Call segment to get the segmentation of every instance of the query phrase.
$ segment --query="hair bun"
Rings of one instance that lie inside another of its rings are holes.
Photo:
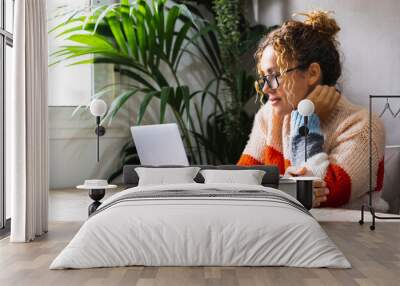
[[[306,13],[299,13],[296,15],[301,15],[306,17],[305,21],[304,19],[304,24],[311,26],[313,29],[321,33],[326,35],[330,38],[334,38],[336,34],[340,31],[340,28],[337,23],[335,19],[329,17],[329,14],[333,12],[331,11],[325,11],[315,10],[317,11],[313,11]]]

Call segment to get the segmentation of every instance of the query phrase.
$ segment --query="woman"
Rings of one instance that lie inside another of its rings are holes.
[[[314,182],[314,207],[323,206],[339,207],[362,198],[368,190],[369,178],[369,128],[369,116],[367,111],[353,104],[336,90],[334,86],[341,74],[341,64],[335,36],[340,29],[335,20],[329,17],[327,12],[315,11],[307,14],[304,22],[291,20],[284,23],[281,27],[267,35],[261,42],[255,55],[260,78],[256,87],[261,95],[269,98],[268,103],[263,105],[257,113],[249,140],[237,165],[273,164],[278,166],[281,174],[300,175],[311,175],[320,177],[322,181]],[[384,128],[375,116],[372,123],[372,159],[373,185],[377,191],[382,190],[383,174]],[[310,99],[315,104],[315,112],[308,120],[309,133],[307,144],[308,160],[304,163],[304,137],[299,134],[299,129],[304,123],[304,119],[296,109],[299,102],[305,98]]]

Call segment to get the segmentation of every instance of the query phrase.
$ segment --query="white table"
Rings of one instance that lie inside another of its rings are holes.
[[[296,198],[296,181],[291,180],[289,179],[281,178],[279,182],[279,190],[283,191],[288,194]]]
[[[361,217],[360,210],[355,210],[335,208],[314,208],[310,210],[311,214],[315,217],[317,221],[322,222],[353,222],[358,223]],[[364,216],[364,222],[372,222],[372,217],[370,212],[365,211]],[[391,216],[389,217],[398,216],[400,219],[400,215],[389,214],[381,213],[375,213],[378,215],[383,217],[386,216]],[[400,221],[396,220],[385,220],[384,223],[400,223]]]
[[[88,216],[90,216],[101,204],[100,200],[105,196],[106,189],[112,189],[117,188],[117,185],[96,186],[95,186],[80,185],[75,188],[80,189],[85,189],[89,190],[89,196],[94,202],[88,206]]]
[[[310,210],[310,211],[313,216],[320,222],[358,222],[361,217],[361,213],[359,209],[355,210],[351,209],[331,208],[314,208]],[[292,180],[288,179],[281,179],[279,185],[279,189],[292,196],[296,198],[296,182]],[[364,211],[364,222],[372,222],[372,217],[369,211]],[[378,215],[383,217],[387,216],[392,217],[397,215],[392,214],[380,213],[375,213]],[[399,223],[400,221],[394,220],[385,220],[385,222]],[[400,219],[400,214],[398,216]]]

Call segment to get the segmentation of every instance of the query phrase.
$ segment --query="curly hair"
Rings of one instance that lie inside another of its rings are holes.
[[[337,48],[339,43],[336,39],[336,35],[340,30],[340,28],[335,20],[329,17],[330,12],[322,11],[311,11],[313,12],[294,14],[307,17],[304,21],[291,20],[284,22],[282,26],[274,30],[265,36],[260,42],[255,54],[255,59],[258,67],[262,54],[267,46],[272,46],[277,56],[277,64],[282,75],[285,76],[284,72],[288,69],[290,63],[295,62],[297,66],[303,67],[305,70],[311,63],[319,63],[322,73],[322,84],[327,85],[335,85],[341,74],[341,67],[340,56]],[[291,91],[291,85],[289,81],[286,88]]]

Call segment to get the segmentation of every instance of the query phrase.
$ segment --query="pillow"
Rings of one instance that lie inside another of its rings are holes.
[[[242,184],[257,185],[261,185],[263,178],[265,174],[265,171],[259,170],[203,170],[199,172],[204,177],[205,183],[231,183]]]
[[[138,175],[139,179],[138,186],[156,185],[173,184],[195,183],[194,179],[201,168],[197,167],[191,167],[169,168],[154,168],[138,167],[134,169]]]

